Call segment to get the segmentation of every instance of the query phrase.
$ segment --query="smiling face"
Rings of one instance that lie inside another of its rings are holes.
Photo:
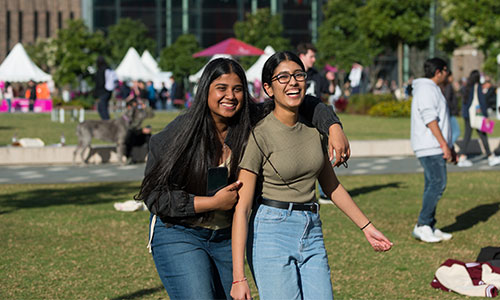
[[[215,121],[223,121],[234,116],[241,108],[244,100],[244,89],[241,80],[235,73],[231,72],[231,73],[222,75],[216,79],[210,84],[208,96],[208,104],[211,114]]]
[[[297,110],[305,96],[305,88],[306,84],[304,77],[302,81],[299,81],[293,76],[289,76],[289,83],[281,83],[276,77],[283,74],[294,75],[299,74],[304,72],[300,65],[293,61],[289,60],[284,60],[274,69],[271,85],[264,83],[264,87],[268,95],[274,98],[276,105],[289,110]],[[301,80],[302,77],[297,76]]]

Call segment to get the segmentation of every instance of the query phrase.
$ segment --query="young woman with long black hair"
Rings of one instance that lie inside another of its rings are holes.
[[[162,131],[151,138],[150,149],[143,182],[136,199],[143,200],[151,212],[150,231],[150,248],[159,275],[171,299],[229,299],[232,279],[231,234],[232,210],[238,198],[238,189],[242,186],[237,180],[238,165],[247,142],[253,119],[257,120],[262,110],[252,104],[243,68],[235,60],[220,58],[208,63],[201,77],[193,106],[173,121]],[[316,99],[310,98],[304,106],[304,115],[324,133],[330,133],[336,152],[345,156],[339,163],[348,159],[349,147],[335,114]],[[207,185],[214,175],[210,172],[218,167],[227,169],[227,185],[213,195],[209,194]]]
[[[363,232],[370,245],[377,251],[388,251],[393,244],[380,232],[374,226],[362,212],[339,182],[334,172],[320,133],[299,115],[299,108],[305,98],[307,74],[299,57],[290,52],[277,52],[266,61],[262,73],[262,81],[265,93],[274,100],[275,106],[272,112],[259,122],[252,131],[243,157],[239,165],[241,169],[238,178],[242,185],[239,193],[240,197],[235,208],[232,230],[233,274],[233,284],[231,295],[234,299],[252,299],[244,272],[244,253],[247,246],[247,258],[259,291],[260,299],[333,299],[329,265],[324,245],[318,204],[316,198],[315,183],[318,179],[324,191],[332,200]]]

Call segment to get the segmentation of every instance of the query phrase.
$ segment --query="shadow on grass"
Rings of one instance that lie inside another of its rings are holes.
[[[365,194],[379,190],[387,188],[398,188],[401,186],[401,182],[391,182],[391,183],[375,185],[357,188],[348,191],[352,198],[353,198],[359,195]]]
[[[113,298],[110,300],[133,299],[139,299],[143,297],[144,296],[158,292],[164,290],[164,286],[160,286],[158,287],[140,290],[136,292],[125,295],[122,295],[118,297],[114,298]]]
[[[9,126],[0,126],[0,130],[10,130],[14,128],[15,127]]]
[[[139,191],[139,186],[135,186],[123,183],[104,183],[95,185],[81,185],[68,187],[63,185],[59,188],[46,188],[32,189],[25,191],[20,190],[12,193],[4,194],[0,195],[0,215],[12,212],[20,209],[41,208],[50,206],[65,205],[90,205],[106,203],[117,201],[122,201],[124,195],[130,198]]]
[[[500,201],[495,203],[487,204],[480,205],[465,212],[461,214],[456,217],[455,223],[449,225],[442,228],[443,232],[449,232],[451,233],[468,229],[472,227],[480,222],[486,222],[489,218],[497,213],[500,209]]]

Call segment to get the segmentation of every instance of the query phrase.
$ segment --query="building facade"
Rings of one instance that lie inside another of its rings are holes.
[[[18,41],[23,44],[32,44],[39,38],[54,37],[58,29],[62,28],[67,20],[81,18],[81,0],[0,0],[0,61],[2,61]]]

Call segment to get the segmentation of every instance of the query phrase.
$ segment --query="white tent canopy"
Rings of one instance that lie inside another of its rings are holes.
[[[153,73],[154,77],[153,83],[156,90],[157,89],[161,89],[162,85],[163,82],[167,88],[170,89],[171,85],[171,83],[170,79],[172,75],[172,72],[165,72],[160,69],[157,62],[148,50],[145,50],[142,55],[141,58],[142,63]]]
[[[21,43],[17,43],[5,59],[0,66],[0,80],[4,81],[19,82],[26,82],[32,80],[36,82],[40,82],[47,81],[51,80],[51,75],[46,73],[39,68],[29,57]]]
[[[261,55],[258,59],[246,72],[247,80],[249,83],[253,83],[256,79],[260,80],[261,78],[262,70],[264,65],[268,58],[274,54],[275,50],[269,45],[264,49],[264,54]]]
[[[145,50],[142,55],[141,58],[142,63],[147,67],[154,73],[160,73],[161,71],[156,61],[148,50]]]
[[[203,72],[206,66],[205,64],[197,73],[189,76],[189,81],[195,83],[197,83],[200,79]],[[215,59],[223,57],[224,58],[232,58],[232,56],[231,55],[223,54],[215,54],[209,61],[209,62]]]
[[[116,69],[116,72],[119,79],[123,81],[130,80],[142,80],[144,81],[153,80],[155,76],[151,70],[143,64],[139,55],[137,51],[132,47],[128,49],[128,50],[125,56]]]

